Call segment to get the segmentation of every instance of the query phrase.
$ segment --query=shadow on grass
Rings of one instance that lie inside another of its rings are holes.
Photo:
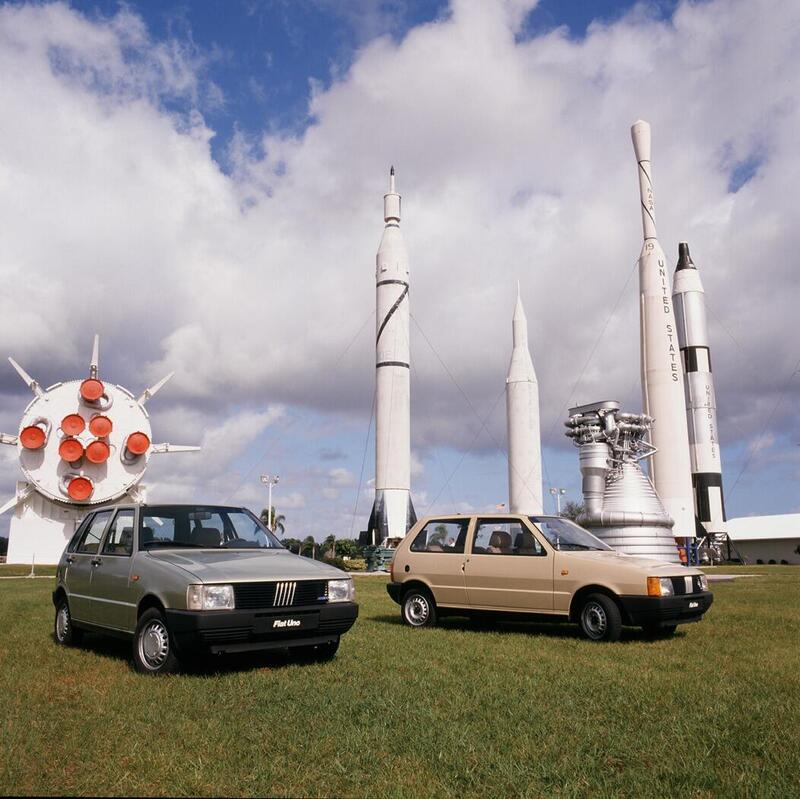
[[[556,638],[583,640],[576,625],[569,623],[551,623],[535,621],[520,621],[486,617],[477,617],[473,618],[453,616],[439,617],[435,629],[448,630],[479,634],[489,632],[501,634],[526,634],[530,636],[544,636]],[[638,627],[623,627],[621,639],[618,643],[656,643],[665,639],[648,634]],[[383,624],[399,627],[405,626],[398,615],[379,615],[364,618]],[[683,636],[679,629],[672,637],[677,639]]]
[[[240,653],[211,654],[202,652],[192,654],[181,661],[179,674],[189,676],[209,676],[236,673],[267,668],[273,670],[299,665],[317,665],[321,662],[310,655],[294,650],[280,649]],[[110,660],[125,661],[129,670],[136,673],[133,662],[132,642],[119,638],[86,632],[80,645],[72,647]],[[58,645],[52,633],[49,638]]]

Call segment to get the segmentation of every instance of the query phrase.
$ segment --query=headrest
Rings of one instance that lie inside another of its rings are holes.
[[[204,547],[219,547],[221,539],[220,532],[214,528],[209,528],[199,527],[195,529],[192,538],[193,542]]]
[[[527,530],[524,530],[516,535],[515,546],[517,549],[532,550],[537,550],[538,548],[536,539],[531,532]]]
[[[492,532],[489,543],[490,547],[505,548],[510,548],[511,544],[511,537],[508,532],[501,530],[496,530]]]
[[[152,542],[154,538],[153,528],[148,526],[143,526],[141,534],[141,544],[144,544]]]

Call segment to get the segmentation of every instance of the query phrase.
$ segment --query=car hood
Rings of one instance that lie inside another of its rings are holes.
[[[283,550],[242,550],[221,549],[217,550],[179,551],[150,551],[148,557],[177,566],[189,572],[204,583],[223,583],[278,580],[319,579],[334,579],[346,577],[346,573],[330,565]]]
[[[653,557],[634,555],[613,551],[567,551],[559,553],[570,557],[585,560],[592,560],[596,562],[599,560],[614,561],[622,566],[628,566],[640,569],[647,569],[654,576],[665,576],[702,574],[701,570],[694,568],[688,568],[679,563],[669,562]]]

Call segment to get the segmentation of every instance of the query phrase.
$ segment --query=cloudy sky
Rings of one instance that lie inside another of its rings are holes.
[[[73,2],[0,4],[0,274],[3,296],[0,350],[15,357],[44,385],[85,375],[93,332],[101,334],[101,377],[137,391],[174,369],[175,379],[149,404],[156,441],[203,444],[203,453],[154,457],[147,475],[151,500],[240,502],[258,510],[266,503],[260,473],[281,474],[274,499],[292,535],[357,534],[370,512],[374,465],[371,417],[374,377],[374,257],[382,229],[382,200],[390,163],[396,168],[411,261],[413,494],[418,513],[491,507],[507,498],[504,385],[517,280],[521,286],[541,393],[545,482],[579,499],[578,456],[561,432],[567,406],[611,397],[640,410],[636,263],[641,244],[637,176],[628,127],[640,116],[653,124],[653,168],[660,239],[670,258],[687,239],[706,286],[729,516],[800,511],[798,282],[800,154],[800,5],[794,0],[659,3],[454,0],[450,3],[416,0],[206,0],[199,2]],[[0,429],[15,434],[29,394],[10,366],[0,366]],[[0,449],[0,500],[12,495],[19,474],[13,447]]]

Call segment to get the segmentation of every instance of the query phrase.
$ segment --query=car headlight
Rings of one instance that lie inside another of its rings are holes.
[[[235,609],[233,585],[190,585],[187,590],[187,609],[192,610],[212,610]]]
[[[337,579],[328,581],[328,602],[340,602],[353,601],[355,596],[353,581],[349,579]]]
[[[647,577],[647,590],[648,596],[666,597],[674,595],[674,591],[671,578],[667,577]]]
[[[709,586],[707,577],[705,574],[701,574],[698,579],[699,586],[701,591],[709,591]]]

